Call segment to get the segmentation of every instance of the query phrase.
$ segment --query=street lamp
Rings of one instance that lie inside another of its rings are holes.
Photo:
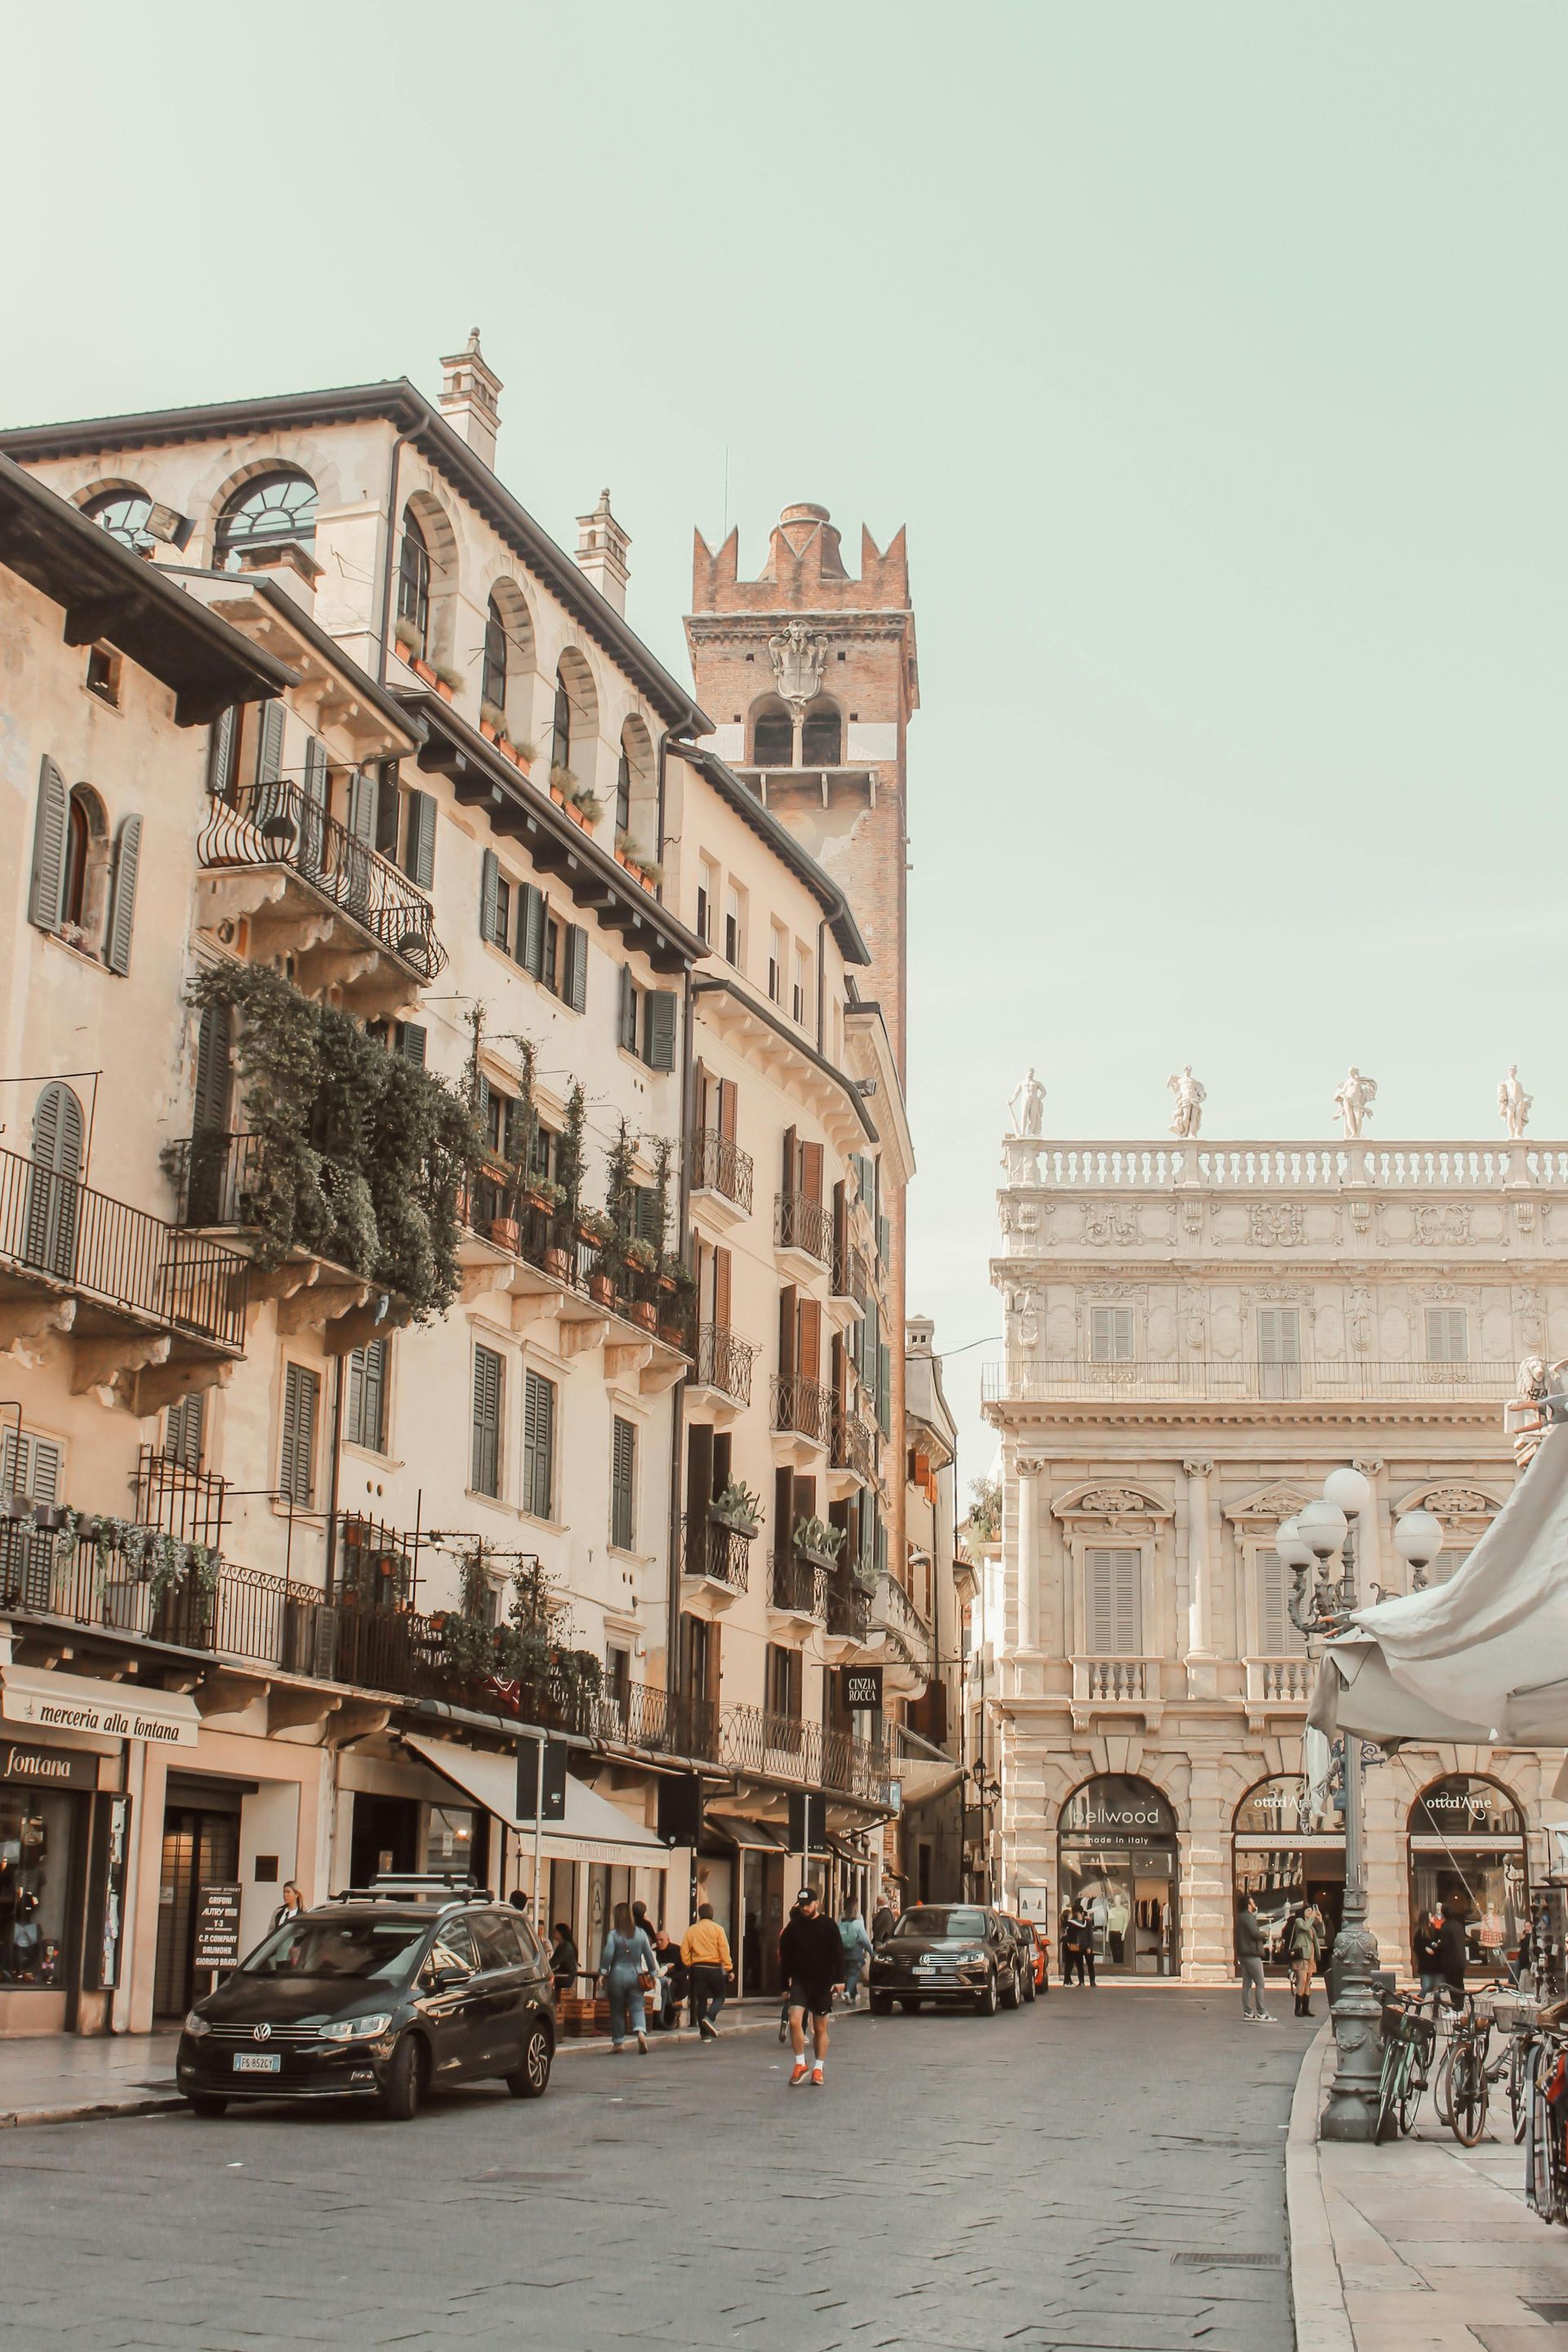
[[[1412,1570],[1411,1590],[1419,1591],[1427,1588],[1427,1570],[1442,1550],[1445,1536],[1440,1519],[1427,1508],[1418,1507],[1404,1514],[1396,1523],[1394,1534],[1394,1548]]]
[[[1371,2141],[1374,2135],[1381,2073],[1381,2005],[1370,1981],[1379,1953],[1366,1925],[1362,1743],[1358,1737],[1344,1734],[1345,1893],[1341,1927],[1333,1949],[1339,1988],[1331,2010],[1338,2063],[1321,2121],[1321,2138]],[[1359,1520],[1372,1502],[1372,1487],[1362,1473],[1345,1467],[1330,1474],[1322,1498],[1305,1505],[1288,1540],[1295,1586],[1289,1604],[1292,1622],[1305,1636],[1325,1636],[1343,1631],[1356,1604],[1356,1541]],[[1315,1562],[1320,1574],[1309,1602],[1307,1574]],[[1327,1571],[1334,1554],[1342,1556],[1338,1584]]]

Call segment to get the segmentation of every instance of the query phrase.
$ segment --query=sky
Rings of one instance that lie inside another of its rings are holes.
[[[5,37],[13,108],[0,162],[7,243],[0,415],[8,425],[409,374],[428,394],[473,323],[505,384],[499,471],[563,545],[605,482],[633,540],[628,617],[681,676],[692,532],[739,524],[744,575],[784,502],[827,503],[850,549],[907,525],[923,698],[910,737],[910,1310],[934,1315],[968,1480],[990,1464],[977,1388],[1002,1325],[988,1271],[1004,1108],[1027,1061],[1047,1084],[1046,1133],[1099,1139],[1164,1133],[1169,1072],[1193,1062],[1215,1137],[1324,1139],[1349,1061],[1379,1079],[1373,1139],[1497,1137],[1496,1080],[1517,1059],[1543,1138],[1568,1136],[1563,689],[1568,16],[1556,5],[1091,0],[840,0],[444,4],[78,4],[16,16]]]

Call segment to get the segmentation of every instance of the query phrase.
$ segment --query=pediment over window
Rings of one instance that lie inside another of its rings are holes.
[[[1135,1519],[1165,1521],[1174,1517],[1173,1504],[1141,1486],[1126,1480],[1101,1478],[1078,1486],[1052,1500],[1051,1512],[1061,1521],[1122,1523]]]
[[[1311,1497],[1284,1481],[1274,1481],[1247,1496],[1226,1506],[1223,1516],[1234,1525],[1261,1531],[1271,1531],[1282,1521],[1297,1515]]]
[[[1447,1528],[1468,1526],[1473,1528],[1489,1522],[1501,1508],[1506,1497],[1471,1479],[1451,1478],[1422,1484],[1394,1502],[1395,1517],[1415,1507],[1424,1507],[1433,1512]]]

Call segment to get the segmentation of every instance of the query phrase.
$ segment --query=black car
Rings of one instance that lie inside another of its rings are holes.
[[[1025,2004],[1032,2003],[1037,1996],[1037,1948],[1032,1928],[1016,1915],[1003,1913],[997,1915],[1011,1937],[1018,1958],[1018,1993]],[[1009,2000],[1004,1989],[1004,2006],[1017,2006],[1016,2000]]]
[[[888,2014],[896,1999],[906,2011],[918,2011],[923,2003],[970,2007],[982,2015],[993,2015],[1001,2004],[1016,2007],[1023,1997],[1021,1958],[1012,1928],[994,1912],[974,1906],[919,1905],[903,1913],[892,1935],[875,1949],[869,1967],[869,1999],[873,2013]]]
[[[279,1926],[216,1990],[197,2002],[186,2017],[175,2060],[177,2086],[197,2116],[216,2116],[235,2099],[373,2095],[394,2120],[412,2119],[429,2088],[499,2075],[515,2097],[536,2098],[548,2087],[555,2042],[554,1994],[548,1961],[523,1916],[482,1892],[426,1902],[353,1891]]]

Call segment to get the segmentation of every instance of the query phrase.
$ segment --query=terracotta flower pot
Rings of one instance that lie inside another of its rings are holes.
[[[557,804],[564,807],[566,803],[564,793],[560,787],[552,782],[549,787],[551,796]]]
[[[486,740],[493,743],[499,741],[497,730],[490,722],[481,718],[479,722],[480,733]]]
[[[495,1244],[515,1255],[520,1247],[521,1233],[519,1222],[513,1218],[502,1216],[492,1219],[490,1223],[490,1238]]]
[[[449,704],[453,701],[453,688],[446,680],[438,677],[433,677],[433,682],[438,695]]]
[[[629,1312],[631,1320],[651,1334],[656,1330],[656,1310],[652,1301],[634,1300],[630,1305]]]
[[[552,1278],[564,1282],[569,1279],[570,1263],[567,1252],[559,1246],[548,1246],[542,1253],[542,1270]]]
[[[595,1303],[606,1307],[613,1307],[615,1302],[615,1289],[612,1278],[608,1274],[595,1273],[589,1277],[589,1294]]]

